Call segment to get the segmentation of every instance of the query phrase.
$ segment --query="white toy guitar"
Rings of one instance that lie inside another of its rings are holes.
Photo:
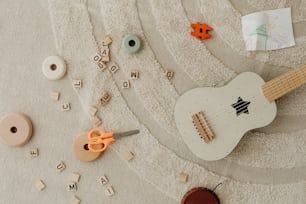
[[[184,141],[192,152],[200,158],[209,161],[219,160],[227,156],[235,147],[246,132],[253,129],[265,126],[271,123],[275,117],[277,112],[276,105],[274,101],[282,96],[304,84],[306,81],[306,64],[276,78],[266,83],[259,75],[250,72],[246,72],[239,75],[224,87],[216,88],[212,88],[206,87],[193,89],[183,94],[179,99],[176,104],[174,113],[176,124],[182,136]]]

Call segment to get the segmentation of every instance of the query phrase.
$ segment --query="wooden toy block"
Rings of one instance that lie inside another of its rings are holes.
[[[106,65],[102,62],[104,61],[100,61],[97,63],[98,67],[99,72],[100,71],[104,71],[106,69]]]
[[[60,96],[60,93],[58,92],[52,92],[50,95],[51,99],[55,101],[58,101]]]
[[[139,72],[137,71],[131,71],[130,78],[133,79],[138,79],[139,77]]]
[[[102,49],[101,56],[104,57],[108,57],[109,55],[110,50],[109,49],[108,47],[102,47]]]
[[[96,114],[98,110],[96,110],[98,109],[92,106],[88,108],[90,109],[89,110],[90,116],[94,117]]]
[[[77,183],[75,182],[69,182],[67,186],[67,191],[72,192],[76,192],[77,190]]]
[[[181,172],[178,176],[178,181],[181,183],[186,183],[188,179],[188,174],[182,173]]]
[[[101,176],[99,179],[99,183],[100,181],[101,185],[106,185],[109,181],[105,175]]]
[[[111,99],[111,95],[107,92],[103,93],[105,94],[100,98],[100,104],[103,106],[107,105]]]
[[[110,186],[106,188],[105,191],[106,195],[109,196],[113,196],[115,193],[112,187],[113,186]]]
[[[129,80],[126,80],[122,81],[122,88],[123,88],[125,89],[130,88],[130,84]]]
[[[97,116],[96,115],[93,119],[93,126],[96,127],[100,126],[102,124],[102,120]]]
[[[38,148],[32,148],[30,151],[30,156],[33,157],[38,157],[39,153],[39,152]]]
[[[93,56],[93,61],[98,62],[102,59],[102,56],[99,54],[97,54]]]
[[[46,186],[42,180],[38,180],[35,184],[35,188],[36,186],[37,190],[42,191],[44,189],[45,189]]]
[[[70,173],[69,180],[69,181],[77,183],[78,181],[79,183],[80,175],[80,174],[75,172],[71,174]]]
[[[101,61],[106,63],[110,61],[110,57],[109,56],[105,56],[103,57],[102,57]]]
[[[61,106],[61,110],[63,111],[67,111],[71,110],[71,108],[70,103],[63,103]]]
[[[73,196],[70,200],[70,204],[80,204],[81,202],[81,201],[77,196]]]
[[[117,64],[113,63],[109,68],[109,70],[112,74],[116,73],[119,69],[119,66]]]
[[[82,86],[82,80],[78,79],[74,80],[73,80],[72,84],[73,82],[73,87],[76,88],[81,88]]]
[[[125,159],[128,161],[132,160],[134,158],[134,154],[133,153],[129,151],[130,152],[127,152],[126,156],[125,154]]]
[[[166,74],[166,76],[168,79],[169,80],[173,79],[174,73],[173,71],[167,71]]]
[[[112,43],[112,38],[111,40],[110,35],[109,37],[108,35],[104,37],[102,41],[102,46],[107,46]]]
[[[62,162],[58,163],[56,167],[59,172],[61,172],[66,168],[65,164],[61,161]]]

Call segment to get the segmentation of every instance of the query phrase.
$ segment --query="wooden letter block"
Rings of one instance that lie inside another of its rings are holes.
[[[107,92],[103,93],[105,94],[100,98],[100,104],[103,106],[107,105],[111,99],[111,95]]]
[[[131,71],[130,78],[133,79],[138,79],[139,77],[139,72],[137,71]]]
[[[110,36],[105,36],[102,41],[102,46],[107,46],[112,43],[112,38],[111,40]]]
[[[50,98],[55,101],[58,101],[60,96],[60,93],[58,92],[53,92],[50,94]]]
[[[104,175],[100,177],[99,180],[100,184],[102,185],[106,185],[109,181],[105,175]]]
[[[106,195],[109,196],[113,196],[115,192],[114,191],[112,187],[113,186],[110,186],[106,188],[105,191]]]
[[[35,184],[35,188],[36,186],[37,190],[42,191],[44,189],[45,189],[46,186],[45,185],[43,181],[42,180],[38,180]]]
[[[70,204],[80,204],[81,200],[76,196],[73,196],[70,200]]]
[[[186,183],[188,179],[188,174],[182,173],[181,172],[178,176],[178,181],[181,183]]]
[[[106,63],[110,61],[110,57],[109,56],[105,56],[103,57],[102,57],[101,61]]]
[[[75,173],[75,172],[71,174],[69,178],[69,181],[77,183],[78,181],[79,183],[80,175],[79,173]]]
[[[70,103],[65,103],[61,105],[61,110],[63,111],[67,111],[71,110],[71,108]]]
[[[33,157],[38,157],[39,153],[38,148],[32,148],[30,151],[30,156]]]
[[[97,108],[96,108],[92,106],[88,108],[90,109],[89,110],[90,116],[94,117],[95,116],[97,112]]]
[[[130,88],[130,82],[128,80],[124,80],[123,82],[122,80],[122,88],[126,88],[124,89]]]
[[[109,56],[109,52],[110,52],[108,48],[106,47],[102,47],[102,49],[101,56],[104,57],[108,57]]]
[[[56,167],[59,172],[61,172],[66,168],[65,164],[61,161],[59,164],[58,163]]]
[[[126,160],[129,161],[133,159],[134,158],[134,154],[133,153],[129,151],[129,153],[128,151],[125,157]]]
[[[97,127],[101,125],[102,124],[102,120],[97,116],[96,115],[93,119],[93,127]]]
[[[77,190],[77,183],[75,182],[71,182],[69,183],[68,183],[67,187],[67,191],[72,192],[76,192]]]
[[[104,71],[106,69],[106,65],[101,61],[100,61],[97,63],[98,67],[99,72],[100,71]]]
[[[167,80],[171,80],[173,78],[174,74],[174,72],[172,71],[167,71],[166,73],[166,77],[169,79]]]
[[[119,66],[117,64],[113,63],[109,68],[109,71],[114,74],[116,72],[119,70]]]
[[[73,80],[73,87],[76,88],[81,88],[82,86],[82,80],[76,79],[77,80]]]
[[[93,61],[98,62],[100,61],[102,57],[100,56],[102,55],[97,54],[93,57]]]

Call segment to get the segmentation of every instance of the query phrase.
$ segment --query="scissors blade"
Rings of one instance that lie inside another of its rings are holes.
[[[137,134],[141,131],[138,130],[132,130],[130,131],[118,133],[114,133],[114,136],[112,136],[116,139],[120,138],[121,137],[128,136],[132,135]]]

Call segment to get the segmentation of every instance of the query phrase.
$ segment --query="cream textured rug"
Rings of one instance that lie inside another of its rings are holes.
[[[85,203],[178,203],[185,192],[192,187],[201,186],[212,188],[220,182],[224,183],[216,190],[223,204],[268,203],[279,204],[293,203],[302,204],[306,203],[306,133],[305,129],[306,99],[306,90],[305,86],[278,101],[279,113],[276,120],[268,127],[250,132],[243,139],[233,153],[221,161],[213,162],[206,162],[196,158],[187,148],[183,142],[174,123],[173,110],[176,101],[183,92],[191,88],[202,86],[221,86],[239,73],[245,71],[254,71],[267,80],[306,62],[306,37],[305,33],[306,5],[303,1],[288,0],[263,2],[255,0],[241,1],[217,0],[213,1],[139,0],[120,1],[106,0],[49,0],[38,5],[33,2],[24,5],[4,3],[0,8],[7,11],[1,14],[1,23],[5,37],[1,40],[1,57],[0,80],[5,85],[0,87],[0,114],[14,110],[25,112],[34,119],[36,133],[30,143],[23,148],[11,149],[2,145],[0,149],[2,166],[1,173],[5,175],[0,186],[1,203],[67,203],[72,194],[64,190],[69,172],[79,171],[82,176],[77,195]],[[246,52],[241,32],[241,16],[252,12],[283,7],[292,7],[296,46],[286,49],[268,52]],[[87,164],[77,162],[71,150],[71,143],[77,133],[90,128],[89,107],[93,105],[99,107],[98,116],[103,119],[103,129],[121,131],[139,128],[141,133],[118,141],[97,161]],[[56,53],[66,60],[69,69],[66,78],[58,82],[51,82],[44,79],[40,69],[40,64],[45,57]],[[111,52],[111,60],[119,65],[120,70],[112,75],[108,71],[100,72],[91,59],[94,54],[99,52],[101,39],[106,33],[112,37]],[[205,22],[214,28],[212,39],[202,42],[190,36],[190,24],[198,21]],[[141,52],[136,55],[128,55],[121,48],[122,37],[130,33],[136,34],[141,37],[143,44]],[[72,110],[68,113],[60,112],[59,106],[49,101],[48,94],[55,89],[60,90],[64,100],[72,102]],[[109,198],[104,195],[103,189],[95,179],[102,174],[107,174],[116,192],[115,196]],[[129,78],[130,70],[140,70],[140,79],[131,81],[131,89],[121,89],[121,81]],[[97,102],[103,91],[109,91],[113,96],[110,104],[104,107],[97,106]],[[42,153],[38,159],[31,159],[26,156],[28,149],[33,146],[38,146]],[[33,185],[36,179],[43,179],[47,186],[45,191],[37,192]],[[68,168],[60,175],[53,169],[59,160],[64,160]],[[71,79],[82,79],[84,87],[76,92],[71,86]],[[190,175],[187,184],[180,184],[176,178],[181,171]],[[176,72],[173,81],[166,80],[164,73],[168,68]],[[135,158],[129,162],[125,162],[124,156],[128,150],[135,153]],[[19,72],[13,72],[14,65]],[[28,92],[19,94],[25,88]],[[17,57],[13,54],[28,56]],[[20,100],[24,100],[28,105],[23,104]],[[34,14],[36,10],[39,20]]]

